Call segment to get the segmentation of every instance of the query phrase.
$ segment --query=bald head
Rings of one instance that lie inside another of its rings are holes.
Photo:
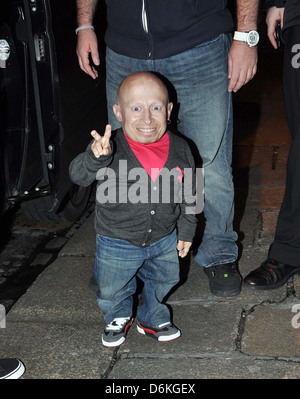
[[[166,105],[169,101],[168,91],[165,85],[159,77],[154,74],[150,72],[144,71],[139,71],[130,75],[123,80],[119,86],[117,93],[117,104],[123,103],[126,94],[133,86],[138,85],[143,85],[146,89],[147,85],[157,85],[164,95],[166,100]]]

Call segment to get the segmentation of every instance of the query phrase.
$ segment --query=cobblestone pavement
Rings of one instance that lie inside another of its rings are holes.
[[[92,199],[81,218],[76,223],[66,222],[55,222],[51,221],[37,222],[30,219],[17,207],[13,209],[7,214],[2,222],[0,232],[1,236],[0,251],[0,302],[6,309],[7,313],[16,301],[22,296],[41,272],[56,259],[58,253],[84,222],[94,209],[94,202]]]

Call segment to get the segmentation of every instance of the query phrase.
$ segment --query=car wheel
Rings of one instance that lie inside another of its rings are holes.
[[[27,217],[37,221],[43,221],[52,220],[62,222],[72,222],[78,220],[84,211],[87,205],[91,191],[91,187],[80,187],[76,185],[73,185],[61,203],[56,213],[50,212],[53,206],[53,198],[50,196],[45,196],[25,201],[21,203],[21,207]]]

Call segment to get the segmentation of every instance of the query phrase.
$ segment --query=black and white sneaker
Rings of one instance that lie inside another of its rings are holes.
[[[25,367],[21,361],[15,358],[9,358],[7,359],[0,359],[0,379],[17,379],[21,377],[25,371]]]
[[[209,285],[211,293],[217,296],[226,297],[235,296],[239,294],[241,290],[242,278],[238,271],[235,262],[231,263],[223,264],[204,268],[204,271],[207,276],[209,280]]]
[[[113,321],[106,325],[102,337],[102,342],[104,346],[109,347],[113,347],[121,345],[125,340],[128,330],[134,320],[130,317],[126,317],[128,318],[115,318]]]
[[[181,334],[180,330],[175,327],[171,322],[167,322],[159,325],[155,327],[144,326],[139,322],[138,321],[137,328],[138,332],[144,335],[147,335],[152,337],[156,339],[161,342],[165,342],[173,340],[180,337],[182,335]]]

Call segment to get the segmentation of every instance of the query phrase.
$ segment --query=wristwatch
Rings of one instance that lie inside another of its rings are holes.
[[[245,42],[249,47],[253,47],[257,45],[259,41],[259,34],[257,31],[253,30],[249,32],[242,32],[236,31],[235,30],[233,39],[236,40]]]

